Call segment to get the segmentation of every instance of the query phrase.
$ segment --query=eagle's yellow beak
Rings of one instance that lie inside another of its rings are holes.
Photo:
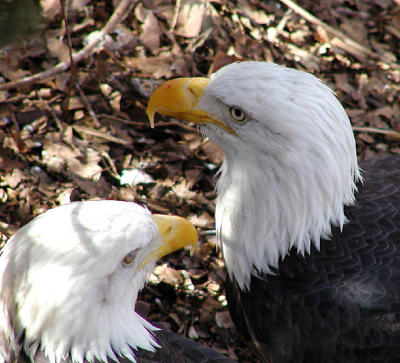
[[[193,78],[179,78],[167,81],[159,86],[150,98],[147,109],[147,113],[151,126],[154,127],[154,115],[157,113],[174,117],[188,121],[203,124],[211,123],[223,129],[229,133],[234,134],[236,133],[227,125],[198,107],[198,102],[209,82],[208,78],[197,77]]]
[[[174,252],[187,246],[191,246],[191,254],[193,253],[197,245],[198,237],[195,227],[186,219],[178,216],[173,216],[154,214],[153,218],[157,225],[163,240],[163,244],[147,256],[145,258],[138,268],[139,270],[145,266],[149,262],[158,260],[166,255]]]

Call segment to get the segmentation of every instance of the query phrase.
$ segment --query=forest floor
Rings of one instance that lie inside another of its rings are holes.
[[[219,148],[201,137],[192,126],[173,119],[157,117],[155,129],[151,129],[145,114],[149,94],[162,80],[184,76],[206,76],[227,63],[240,60],[266,60],[313,73],[335,90],[351,119],[356,137],[359,159],[366,159],[382,155],[400,153],[400,0],[378,0],[281,1],[247,0],[151,0],[137,1],[41,0],[42,10],[34,0],[17,0],[0,14],[0,245],[19,228],[37,215],[52,207],[73,201],[95,199],[114,199],[140,202],[154,212],[178,214],[191,220],[198,228],[200,239],[198,251],[191,258],[186,250],[167,257],[160,263],[140,297],[140,309],[152,322],[163,322],[172,330],[208,345],[241,362],[257,362],[256,358],[234,328],[227,309],[223,283],[226,277],[223,259],[216,246],[214,223],[216,173],[223,157]],[[91,47],[100,31],[108,33],[96,47]],[[79,57],[70,65],[70,53],[78,53]]]

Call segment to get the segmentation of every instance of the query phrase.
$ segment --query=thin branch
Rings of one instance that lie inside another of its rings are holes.
[[[195,124],[188,124],[177,121],[170,119],[172,120],[164,121],[160,121],[156,122],[156,127],[163,127],[176,126],[182,129],[186,130],[190,132],[198,132],[198,130],[196,128]]]
[[[181,0],[176,0],[174,9],[171,21],[170,29],[168,30],[171,32],[173,32],[176,26],[177,21],[179,13],[181,2]]]
[[[132,125],[139,126],[147,125],[147,122],[138,122],[132,121],[128,119],[124,119],[124,118],[112,115],[104,114],[99,114],[98,117],[113,121],[117,121],[123,123]]]
[[[385,25],[385,29],[390,33],[399,39],[400,39],[400,31],[395,27],[391,25],[387,25],[386,27]]]
[[[52,107],[50,107],[48,103],[43,99],[39,93],[39,92],[36,91],[36,95],[39,100],[44,108],[51,114],[55,121],[57,126],[58,130],[62,132],[63,128],[62,122],[54,111]]]
[[[372,127],[364,126],[353,126],[352,128],[354,131],[372,133],[378,134],[382,134],[390,138],[397,139],[395,140],[400,140],[400,132],[398,131],[387,129],[381,129]]]
[[[85,106],[88,110],[96,127],[99,128],[101,127],[101,123],[100,123],[96,114],[94,110],[86,96],[79,84],[77,82],[76,87],[80,95],[81,99]]]
[[[63,118],[65,118],[67,111],[68,113],[73,84],[75,78],[76,70],[76,64],[73,59],[73,55],[71,35],[68,22],[66,9],[65,8],[65,0],[60,0],[61,10],[62,8],[62,13],[64,21],[66,35],[67,35],[69,55],[70,61],[70,76],[68,84],[68,88],[65,99],[63,109]]]
[[[113,31],[116,25],[123,21],[126,15],[129,14],[129,11],[139,0],[122,0],[106,24],[99,32],[97,38],[90,43],[78,52],[73,55],[73,61],[76,63],[89,56],[97,45],[103,40],[106,35]],[[71,60],[61,62],[52,68],[43,72],[38,73],[32,76],[26,77],[16,81],[0,84],[0,90],[7,90],[32,84],[38,81],[41,81],[50,78],[59,73],[66,71],[71,66]]]
[[[325,23],[301,7],[291,0],[278,0],[282,3],[304,18],[308,21],[313,24],[321,27],[329,33],[334,36],[338,38],[341,42],[341,47],[347,51],[354,56],[359,56],[360,54],[382,62],[395,68],[399,69],[400,65],[394,62],[384,60],[380,55],[376,53],[352,39],[342,32],[336,29]]]
[[[123,123],[136,126],[148,128],[148,120],[140,121],[133,121],[119,117],[111,115],[105,114],[99,114],[98,117]],[[192,132],[197,132],[196,127],[194,126],[188,125],[184,123],[171,119],[167,121],[158,121],[155,126],[158,127],[163,127],[176,126],[182,129]]]
[[[131,141],[109,135],[103,132],[89,128],[83,126],[77,125],[73,125],[72,128],[77,132],[96,137],[115,143],[127,146],[131,145]]]
[[[100,154],[103,158],[105,164],[108,164],[108,166],[107,170],[113,178],[114,178],[119,181],[121,180],[121,178],[115,165],[112,159],[108,153],[104,151]]]

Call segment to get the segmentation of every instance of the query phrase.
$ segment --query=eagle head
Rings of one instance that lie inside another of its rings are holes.
[[[348,116],[332,90],[311,74],[266,62],[244,62],[231,64],[222,68],[208,78],[184,78],[167,81],[156,90],[149,101],[147,113],[152,123],[155,112],[195,122],[202,132],[223,149],[224,157],[217,184],[216,221],[217,236],[222,245],[227,268],[242,288],[248,286],[251,274],[269,273],[294,245],[301,254],[308,253],[312,242],[318,249],[321,236],[328,239],[333,225],[341,226],[345,223],[344,206],[353,203],[356,184],[361,178],[357,163],[355,142]]]

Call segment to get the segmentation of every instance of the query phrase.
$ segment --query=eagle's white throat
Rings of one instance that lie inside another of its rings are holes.
[[[222,243],[224,256],[229,273],[236,279],[241,288],[248,287],[251,274],[269,273],[271,267],[277,267],[280,259],[284,257],[293,245],[300,254],[308,253],[312,242],[319,249],[320,238],[329,238],[332,225],[344,226],[345,221],[344,206],[353,203],[356,182],[361,180],[356,157],[355,141],[347,114],[331,90],[316,78],[310,74],[264,62],[231,63],[214,74],[199,101],[199,108],[205,110],[229,125],[238,135],[231,135],[213,125],[202,126],[202,131],[223,149],[225,155],[217,185],[216,226],[218,239]],[[231,107],[240,107],[249,115],[248,121],[243,124],[235,123],[227,111]]]

